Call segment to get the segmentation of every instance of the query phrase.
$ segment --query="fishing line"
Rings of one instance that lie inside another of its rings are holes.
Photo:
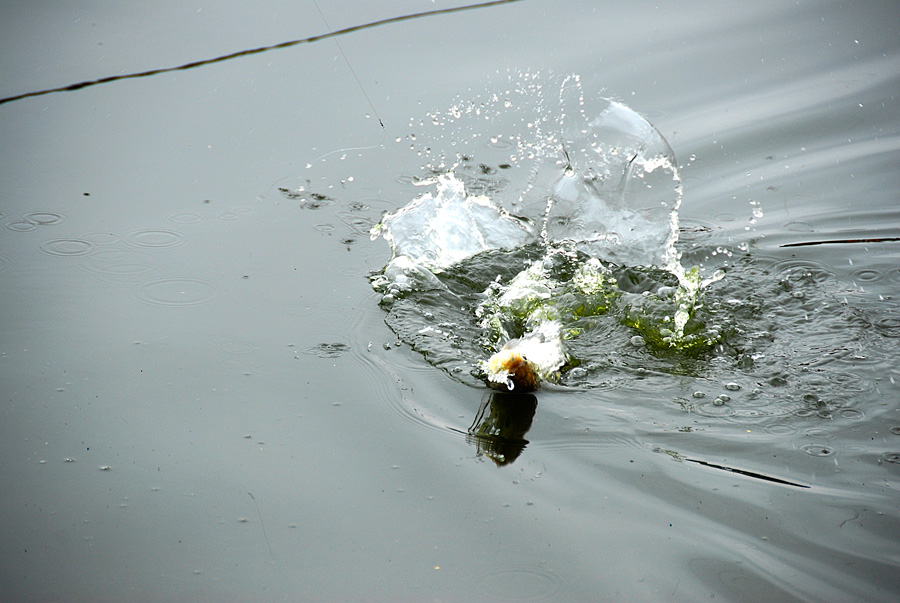
[[[363,95],[367,101],[382,128],[385,129],[383,122],[374,105],[365,90],[360,80],[348,59],[337,38],[335,36],[333,39],[340,53],[357,83]],[[325,25],[330,34],[334,33],[324,14],[321,10],[316,0],[312,0]]]
[[[259,508],[258,504],[253,494],[248,491],[248,494],[253,501],[257,511],[258,516],[268,551],[273,562],[275,562],[271,547],[268,540],[264,524]]]
[[[0,99],[0,104],[53,93],[78,90],[96,85],[109,83],[121,80],[147,77],[182,70],[187,70],[207,65],[306,43],[312,43],[328,38],[333,38],[363,30],[414,19],[454,13],[476,9],[480,9],[518,2],[523,0],[495,0],[487,2],[428,11],[387,18],[322,34],[262,47],[235,52],[210,59],[195,61],[178,66],[155,69],[146,71],[105,77],[95,80],[81,82],[55,88],[28,92]]]

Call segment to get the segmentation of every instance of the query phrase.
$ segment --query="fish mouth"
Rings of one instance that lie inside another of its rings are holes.
[[[489,385],[502,391],[515,392],[532,392],[539,388],[541,380],[538,367],[523,355],[511,349],[505,348],[492,356],[485,364]]]

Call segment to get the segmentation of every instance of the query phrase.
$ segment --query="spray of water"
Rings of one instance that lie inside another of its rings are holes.
[[[388,308],[397,299],[418,291],[448,289],[447,272],[487,282],[472,316],[484,333],[483,344],[487,353],[532,346],[531,354],[551,359],[535,367],[544,379],[580,360],[537,345],[557,340],[560,346],[584,333],[586,320],[616,310],[621,323],[636,329],[646,343],[657,348],[693,350],[713,345],[716,335],[696,322],[704,285],[722,275],[702,278],[698,268],[684,269],[678,249],[678,212],[682,199],[682,185],[674,154],[662,135],[650,123],[621,102],[586,94],[579,75],[550,78],[520,73],[505,91],[456,103],[446,112],[427,115],[434,132],[419,138],[419,152],[425,161],[417,182],[435,187],[395,212],[384,215],[372,233],[391,243],[393,258],[374,282]],[[506,253],[513,265],[472,259],[496,258]],[[505,377],[501,370],[487,371],[502,381]]]

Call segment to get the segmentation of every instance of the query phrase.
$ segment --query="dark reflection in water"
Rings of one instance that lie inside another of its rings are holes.
[[[490,391],[485,396],[477,414],[468,431],[467,441],[475,446],[478,456],[487,456],[499,466],[504,466],[514,462],[529,443],[524,437],[531,427],[537,406],[537,399],[533,394]]]

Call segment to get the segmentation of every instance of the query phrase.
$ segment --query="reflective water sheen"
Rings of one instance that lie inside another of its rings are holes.
[[[900,52],[895,3],[681,3],[675,6],[535,0],[393,23],[212,64],[0,104],[0,436],[5,494],[0,500],[0,589],[4,600],[562,600],[895,601],[900,594],[900,375],[898,371],[900,240]],[[448,2],[319,2],[249,5],[233,2],[164,6],[6,6],[0,10],[0,97],[193,62],[401,15],[456,6]],[[567,363],[531,395],[488,389],[481,363],[507,339],[525,336],[546,320],[558,322]]]

